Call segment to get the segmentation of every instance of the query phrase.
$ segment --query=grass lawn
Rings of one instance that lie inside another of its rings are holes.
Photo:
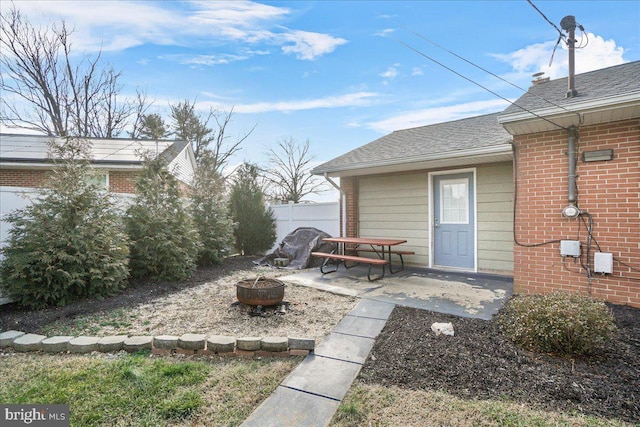
[[[599,418],[535,410],[521,404],[502,401],[484,401],[460,399],[442,392],[408,390],[397,387],[385,387],[378,385],[370,385],[354,384],[343,401],[329,427],[392,426],[404,426],[409,427],[432,426],[471,427],[482,426],[521,427],[556,427],[560,426],[575,427],[618,427],[631,425],[618,421],[613,421]]]
[[[56,404],[70,404],[71,426],[174,426],[178,425],[231,426],[239,425],[262,400],[266,398],[299,362],[301,358],[249,360],[236,359],[212,360],[149,357],[148,353],[86,356],[7,353],[1,356],[0,371],[0,402],[7,403]]]

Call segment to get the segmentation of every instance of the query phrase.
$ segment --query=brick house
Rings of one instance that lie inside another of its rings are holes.
[[[394,237],[407,239],[406,247],[416,254],[405,259],[410,265],[441,270],[498,274],[513,277],[516,293],[539,293],[563,290],[593,295],[613,302],[640,306],[640,61],[575,76],[577,96],[567,98],[567,78],[538,82],[504,112],[394,132],[316,167],[312,173],[328,178],[339,177],[342,196],[342,233],[347,236]],[[572,169],[569,164],[569,138],[575,148]],[[576,178],[570,195],[569,169]]]
[[[135,185],[138,174],[143,164],[140,155],[142,151],[165,157],[169,169],[177,178],[182,189],[187,189],[192,183],[196,165],[193,150],[190,144],[184,141],[113,139],[90,139],[91,149],[91,165],[96,171],[96,179],[110,191],[126,199],[135,193]],[[0,134],[0,215],[25,206],[29,202],[20,195],[31,193],[46,185],[47,178],[54,166],[48,154],[51,137],[45,136]],[[0,225],[0,242],[5,240],[8,225],[3,222]]]

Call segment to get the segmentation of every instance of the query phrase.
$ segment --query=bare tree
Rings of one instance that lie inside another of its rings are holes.
[[[275,149],[269,150],[268,155],[270,167],[265,172],[265,177],[272,186],[271,195],[274,199],[285,202],[291,201],[298,204],[305,196],[312,194],[317,194],[321,191],[322,185],[310,172],[310,164],[314,158],[309,152],[310,144],[309,139],[302,146],[295,143],[292,137],[291,138],[280,141]]]
[[[192,144],[196,160],[200,164],[212,169],[216,173],[224,177],[223,171],[230,158],[240,150],[240,146],[254,130],[255,126],[248,132],[238,138],[234,142],[227,144],[229,137],[227,127],[233,118],[233,109],[227,113],[212,109],[206,114],[197,114],[195,108],[195,101],[186,100],[170,106],[175,138],[186,140]],[[212,119],[216,122],[216,129],[209,126]]]
[[[93,57],[87,56],[79,62],[72,61],[70,36],[73,32],[67,28],[64,22],[41,28],[31,25],[14,6],[4,15],[0,16],[0,63],[2,67],[1,84],[3,94],[0,106],[0,120],[12,127],[34,130],[53,136],[70,136],[111,138],[119,135],[125,127],[129,118],[135,110],[135,103],[124,101],[120,95],[121,86],[118,82],[121,74],[109,66],[102,68],[100,53]]]

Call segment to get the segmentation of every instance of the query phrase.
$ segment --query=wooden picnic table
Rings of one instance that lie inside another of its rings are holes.
[[[374,238],[372,237],[330,237],[321,239],[325,242],[335,243],[336,247],[331,253],[317,252],[312,253],[313,256],[321,257],[325,259],[320,269],[323,274],[337,271],[339,264],[336,264],[336,268],[332,270],[326,270],[327,264],[331,259],[341,261],[346,268],[350,268],[359,263],[364,263],[369,265],[368,277],[369,281],[384,277],[385,271],[385,266],[389,263],[389,270],[392,274],[402,270],[404,267],[403,254],[413,254],[413,251],[393,251],[391,247],[407,243],[405,239]],[[401,269],[394,271],[391,261],[391,254],[399,255],[402,265]],[[361,252],[374,252],[379,257],[375,258],[363,257],[355,255],[348,255],[346,251]],[[383,273],[374,279],[371,276],[371,269],[373,265],[380,265]],[[367,249],[359,249],[362,244]],[[354,264],[350,266],[346,262],[353,262]]]

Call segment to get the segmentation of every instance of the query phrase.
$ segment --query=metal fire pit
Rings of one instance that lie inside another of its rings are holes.
[[[261,277],[254,279],[247,279],[239,281],[236,285],[237,294],[237,298],[239,302],[249,305],[259,306],[270,306],[279,304],[283,300],[285,284],[278,280]]]

